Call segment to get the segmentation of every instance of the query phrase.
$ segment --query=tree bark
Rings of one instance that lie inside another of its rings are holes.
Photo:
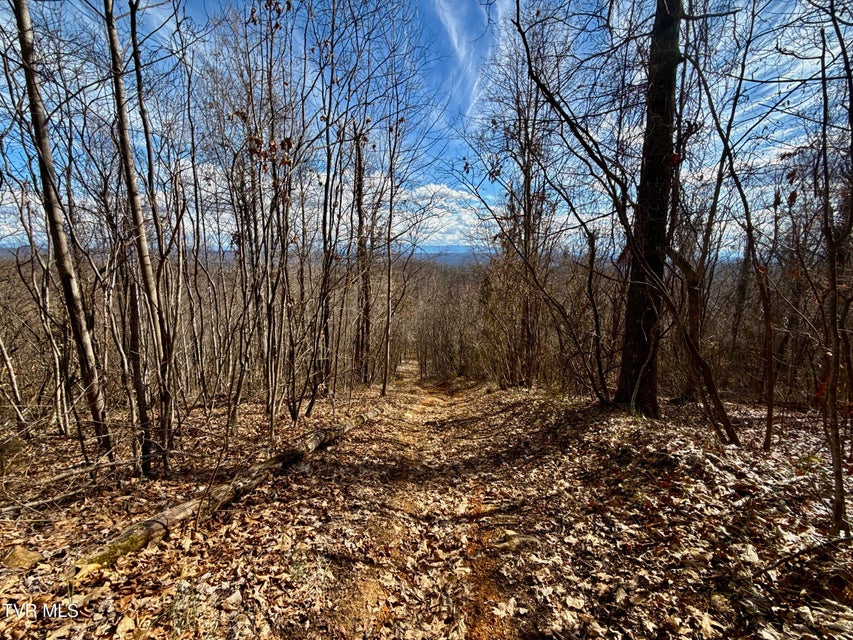
[[[143,477],[152,478],[152,443],[147,391],[145,385],[142,356],[141,323],[139,305],[138,285],[134,282],[130,282],[129,286],[130,328],[130,335],[129,356],[132,367],[133,388],[136,400],[139,425],[138,439],[140,447],[140,467]]]
[[[367,384],[371,382],[371,295],[371,257],[372,247],[368,249],[368,227],[364,199],[364,189],[365,171],[363,141],[365,134],[355,126],[354,139],[355,166],[354,171],[354,203],[357,219],[356,267],[359,280],[358,300],[354,363],[354,376],[357,383]]]
[[[21,395],[13,365],[6,348],[2,336],[0,336],[0,351],[7,374],[10,387],[10,395],[6,399],[12,407],[16,417],[16,426],[18,434],[28,437],[27,424],[23,412],[25,405]]]
[[[661,294],[667,240],[666,231],[674,168],[678,160],[674,153],[673,139],[676,103],[677,68],[682,59],[679,49],[679,30],[682,13],[681,0],[657,0],[656,14],[651,38],[647,96],[647,119],[643,146],[641,174],[633,227],[633,242],[627,299],[621,366],[615,401],[650,417],[658,417],[657,358],[660,332]]]
[[[111,57],[111,72],[117,121],[119,150],[127,194],[143,287],[153,317],[154,333],[154,342],[158,360],[158,380],[160,403],[161,444],[166,465],[165,453],[171,448],[173,400],[168,381],[171,345],[171,337],[164,309],[161,305],[158,287],[151,261],[141,199],[138,184],[130,132],[130,126],[125,87],[123,76],[124,68],[113,8],[113,0],[104,0],[104,13]],[[131,10],[135,12],[135,7],[131,4]],[[156,204],[151,208],[156,212]]]
[[[86,315],[78,278],[64,228],[64,217],[57,191],[55,168],[49,136],[46,112],[41,96],[40,82],[36,70],[36,57],[33,31],[27,0],[15,0],[14,7],[30,109],[33,136],[38,158],[40,177],[42,185],[41,196],[63,292],[64,300],[77,350],[86,398],[100,450],[112,456],[111,438],[106,421],[106,406],[98,372],[98,366],[91,335],[86,320]]]
[[[848,197],[841,212],[835,213],[830,201],[831,185],[830,162],[828,152],[830,114],[827,73],[827,41],[825,32],[821,29],[821,68],[823,109],[822,118],[820,163],[822,199],[822,233],[827,256],[826,264],[827,272],[826,316],[824,341],[826,346],[825,365],[828,375],[825,399],[824,423],[831,454],[833,483],[832,532],[835,536],[842,531],[850,538],[850,525],[846,516],[846,492],[842,434],[840,430],[839,384],[841,375],[841,338],[842,324],[839,317],[839,311],[842,294],[841,283],[845,261],[841,255],[853,229],[853,208]],[[834,2],[830,2],[829,12],[843,55],[849,88],[853,88],[853,78],[846,48],[841,37]],[[848,107],[848,121],[853,131],[853,111]],[[853,139],[848,149],[853,151]]]
[[[383,370],[381,390],[380,395],[384,398],[387,394],[389,380],[391,373],[391,337],[392,301],[393,251],[392,238],[396,189],[395,188],[396,136],[395,134],[389,161],[389,187],[388,216],[386,224],[386,268],[385,299],[385,322],[383,332]]]

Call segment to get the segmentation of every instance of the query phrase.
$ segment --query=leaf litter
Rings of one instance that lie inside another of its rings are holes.
[[[572,402],[542,391],[493,390],[461,381],[424,387],[405,377],[385,400],[368,394],[360,402],[385,404],[385,413],[197,527],[188,522],[159,543],[108,568],[93,567],[69,589],[66,573],[81,551],[198,489],[198,478],[126,484],[78,504],[45,511],[37,521],[9,517],[0,524],[0,541],[21,565],[0,568],[0,589],[4,602],[74,603],[82,613],[74,619],[0,617],[0,635],[5,637],[232,638],[466,638],[477,639],[594,638],[853,638],[853,557],[849,543],[827,539],[829,480],[819,419],[806,413],[782,416],[780,442],[769,455],[759,452],[761,414],[748,407],[732,407],[747,445],[740,449],[718,445],[694,410],[670,407],[662,420],[652,421]]]

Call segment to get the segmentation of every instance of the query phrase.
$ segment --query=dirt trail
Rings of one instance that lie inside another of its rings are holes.
[[[500,617],[492,611],[506,600],[500,586],[496,562],[489,555],[489,545],[495,540],[492,517],[498,514],[484,503],[489,499],[484,483],[476,478],[475,468],[465,469],[465,459],[482,448],[486,433],[469,432],[464,428],[484,420],[477,412],[485,390],[463,384],[418,385],[416,363],[406,363],[401,368],[388,411],[370,433],[355,434],[356,444],[373,448],[367,437],[382,443],[374,463],[387,463],[387,468],[367,479],[359,491],[354,481],[352,490],[375,501],[363,528],[368,542],[376,547],[382,562],[356,565],[339,597],[338,630],[347,637],[392,637],[401,624],[409,629],[409,637],[461,637],[475,639],[519,638],[507,617]]]

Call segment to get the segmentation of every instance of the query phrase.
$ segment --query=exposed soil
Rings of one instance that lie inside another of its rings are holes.
[[[42,556],[29,568],[0,569],[2,603],[61,603],[80,607],[77,618],[20,618],[0,613],[2,637],[243,638],[467,638],[479,640],[596,637],[619,638],[853,638],[853,560],[847,542],[826,543],[826,463],[818,427],[811,416],[793,414],[783,419],[784,446],[763,457],[749,444],[741,450],[719,447],[696,415],[685,408],[655,422],[572,402],[540,391],[499,391],[461,381],[435,386],[416,382],[414,366],[407,366],[386,400],[370,394],[361,402],[385,406],[382,416],[297,466],[198,528],[189,523],[157,545],[107,568],[94,569],[68,590],[65,573],[82,551],[168,503],[199,488],[197,481],[133,483],[92,496],[81,505],[9,515],[0,528],[4,550],[19,545]],[[760,441],[758,414],[733,408],[747,443]],[[143,495],[162,497],[139,503]]]

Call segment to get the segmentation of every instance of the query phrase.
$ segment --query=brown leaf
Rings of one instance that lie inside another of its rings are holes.
[[[16,545],[6,556],[3,560],[3,565],[9,568],[29,570],[37,564],[43,561],[44,557],[38,552],[31,551],[20,545]]]

